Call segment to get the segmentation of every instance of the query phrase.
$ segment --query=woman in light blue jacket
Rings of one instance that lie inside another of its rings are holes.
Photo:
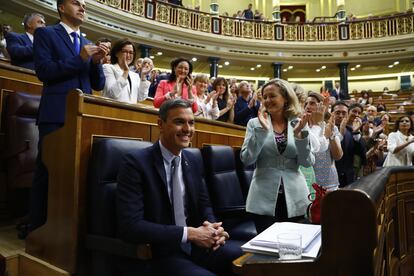
[[[241,159],[245,165],[256,163],[256,167],[248,194],[246,205],[247,211],[254,214],[254,218],[258,234],[277,221],[294,221],[304,215],[309,202],[307,198],[309,191],[304,177],[299,169],[300,165],[307,167],[312,166],[315,158],[311,152],[307,123],[311,114],[305,114],[298,120],[302,110],[295,94],[290,84],[282,79],[272,79],[262,87],[262,104],[257,118],[252,119],[248,122],[246,134],[241,153]]]

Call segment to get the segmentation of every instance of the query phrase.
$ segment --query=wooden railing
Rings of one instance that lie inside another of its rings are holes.
[[[381,17],[370,19],[345,22],[303,23],[293,23],[281,24],[270,21],[260,21],[248,20],[222,16],[218,16],[181,7],[164,2],[160,2],[153,0],[95,0],[95,1],[132,14],[159,22],[182,28],[220,35],[244,38],[264,40],[293,41],[306,41],[311,42],[347,40],[355,40],[390,37],[414,33],[414,13],[409,13],[400,14],[393,16]]]

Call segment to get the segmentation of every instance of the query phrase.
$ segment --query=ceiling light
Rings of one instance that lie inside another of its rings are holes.
[[[349,70],[354,71],[355,71],[356,68],[353,67]]]
[[[223,65],[218,65],[218,68],[223,68]]]
[[[194,62],[196,62],[198,59],[195,57],[193,57],[192,60]]]
[[[359,64],[358,64],[354,67],[359,68],[362,66]]]
[[[253,67],[251,67],[250,70],[253,71],[256,69]]]
[[[399,61],[396,61],[392,64],[397,65],[399,64]]]
[[[225,61],[224,64],[226,66],[227,66],[231,63],[229,61]]]
[[[163,55],[163,52],[159,52],[161,51],[157,52],[158,57],[159,56]]]
[[[257,64],[256,67],[259,68],[263,65],[260,64]]]
[[[322,66],[321,68],[322,70],[327,68],[325,67],[327,66]]]
[[[283,68],[283,72],[287,72],[289,70],[285,68],[284,70]]]
[[[288,66],[288,70],[294,69],[293,68],[293,66]]]
[[[320,72],[320,69],[316,69],[316,72]]]
[[[391,65],[388,66],[388,68],[393,68],[395,66],[391,64]]]
[[[150,59],[154,59],[155,58],[152,54],[150,57]]]

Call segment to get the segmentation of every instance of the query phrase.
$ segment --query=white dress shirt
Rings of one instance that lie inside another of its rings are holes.
[[[80,34],[80,29],[79,29],[76,31],[71,28],[66,24],[62,22],[58,23],[61,25],[62,25],[68,34],[70,39],[71,39],[72,43],[75,42],[72,40],[74,40],[73,36],[71,34],[72,32],[76,32],[78,36],[80,42],[80,38],[81,32]]]
[[[168,193],[170,200],[171,203],[172,201],[172,197],[173,197],[170,185],[169,184],[171,181],[171,165],[172,161],[176,156],[173,154],[166,148],[162,145],[161,141],[159,141],[159,143],[161,151],[163,158],[164,166],[166,174],[167,185]],[[178,180],[181,185],[181,187],[184,200],[185,198],[185,188],[182,169],[181,162],[180,162],[177,169],[178,171]],[[182,243],[186,243],[187,241],[187,231],[188,233],[187,227],[184,227],[182,239]],[[180,151],[179,157],[181,161],[182,156]],[[186,205],[184,203],[184,209]]]

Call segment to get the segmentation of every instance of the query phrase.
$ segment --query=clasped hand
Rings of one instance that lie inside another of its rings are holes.
[[[226,240],[229,239],[229,234],[224,230],[222,226],[222,222],[211,223],[205,220],[202,225],[197,228],[189,227],[188,230],[188,240],[200,247],[210,249],[214,251],[218,249],[219,247],[224,245]]]

